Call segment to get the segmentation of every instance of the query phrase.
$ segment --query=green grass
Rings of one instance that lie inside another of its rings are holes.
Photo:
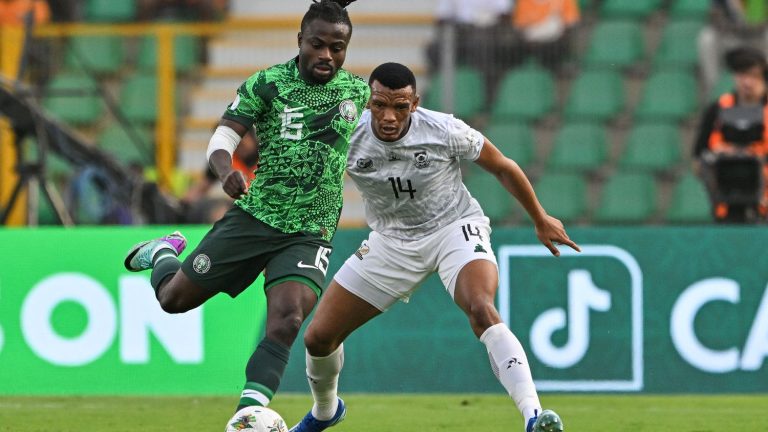
[[[114,432],[207,431],[222,432],[233,407],[234,397],[0,397],[0,432]],[[765,410],[768,405],[768,395],[658,396],[618,395],[546,394],[541,397],[544,406],[553,408],[562,415],[567,432],[629,431],[636,432],[717,432],[729,430],[750,431],[766,431]],[[496,431],[514,432],[522,430],[522,420],[512,402],[505,397],[493,395],[380,395],[346,394],[345,399],[349,407],[347,419],[332,431],[378,432],[405,431],[423,432]],[[306,412],[312,402],[308,396],[280,394],[270,406],[281,413],[290,426]]]

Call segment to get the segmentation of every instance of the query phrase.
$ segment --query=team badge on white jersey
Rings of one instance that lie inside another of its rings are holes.
[[[425,168],[429,166],[431,162],[428,155],[426,151],[420,151],[414,153],[414,166],[420,169]]]

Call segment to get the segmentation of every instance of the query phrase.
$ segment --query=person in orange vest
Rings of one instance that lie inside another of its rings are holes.
[[[33,13],[33,19],[34,23],[39,24],[49,22],[51,18],[51,12],[48,4],[42,0],[0,0],[0,26],[20,26],[24,24],[24,20],[26,15],[31,12]]]
[[[740,47],[726,53],[726,63],[733,75],[735,85],[733,90],[722,95],[706,109],[701,119],[694,147],[694,169],[704,178],[713,199],[713,214],[716,221],[735,223],[753,222],[766,217],[768,207],[768,191],[765,187],[768,170],[766,159],[768,152],[768,64],[764,54],[760,50],[750,47]],[[724,202],[722,179],[732,179],[749,173],[741,171],[714,172],[717,170],[727,169],[727,165],[717,163],[725,159],[739,159],[749,167],[750,157],[763,167],[752,174],[752,178],[759,178],[758,192],[762,189],[762,194],[755,204]]]

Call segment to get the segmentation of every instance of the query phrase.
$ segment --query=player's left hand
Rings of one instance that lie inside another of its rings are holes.
[[[542,221],[538,222],[535,227],[536,234],[541,243],[549,249],[554,256],[560,256],[560,252],[555,244],[567,245],[577,252],[581,251],[580,247],[568,237],[563,224],[560,220],[548,215],[546,215]]]

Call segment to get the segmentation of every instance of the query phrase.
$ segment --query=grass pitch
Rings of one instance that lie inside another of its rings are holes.
[[[0,432],[127,432],[207,431],[222,432],[237,398],[209,397],[0,397]],[[541,399],[544,406],[555,409],[563,418],[566,432],[632,431],[637,432],[717,432],[729,430],[750,431],[766,431],[765,410],[768,405],[768,395],[679,395],[671,396],[544,394]],[[523,431],[522,419],[511,401],[503,396],[450,394],[430,395],[389,395],[345,394],[344,398],[348,405],[347,420],[331,430],[335,432],[389,432],[394,431],[439,432]],[[306,413],[311,403],[310,396],[279,394],[270,406],[281,413],[290,427]]]

